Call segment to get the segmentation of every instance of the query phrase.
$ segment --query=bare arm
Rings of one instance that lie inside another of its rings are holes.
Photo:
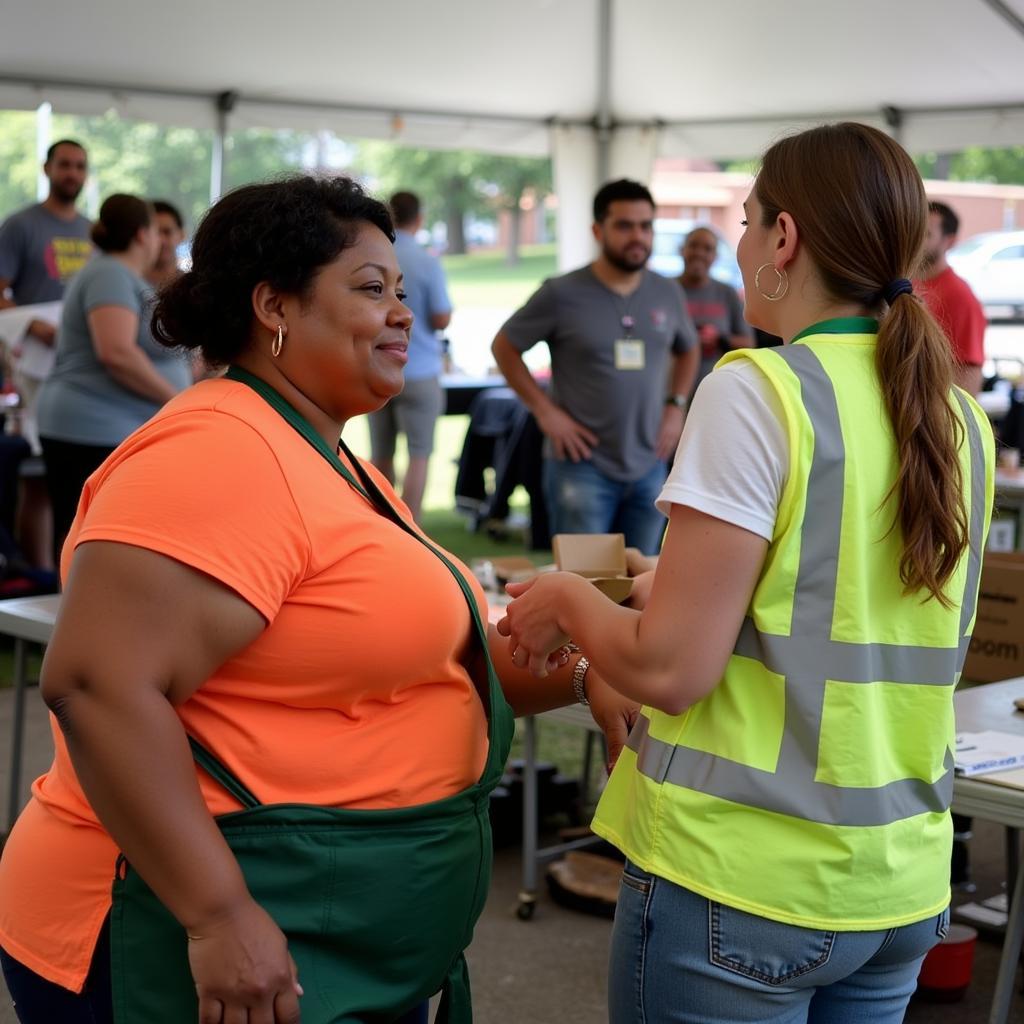
[[[139,315],[122,306],[100,306],[88,312],[88,325],[94,349],[99,360],[117,383],[142,397],[161,404],[173,397],[178,391],[161,376],[137,343]]]
[[[7,297],[7,293],[10,286],[10,280],[2,278],[0,278],[0,309],[12,308],[17,305],[12,298]]]
[[[437,313],[431,314],[429,319],[430,325],[433,330],[442,330],[448,327],[451,321],[451,311],[443,313]]]
[[[592,449],[598,442],[596,435],[584,426],[577,422],[551,400],[533,378],[520,353],[503,332],[499,332],[492,345],[492,352],[499,368],[510,386],[534,415],[541,430],[551,441],[557,458],[578,461],[589,458]]]
[[[576,696],[572,687],[572,675],[579,656],[574,655],[567,664],[541,677],[515,665],[510,644],[490,625],[488,632],[489,648],[504,693],[516,716],[535,715],[554,708],[563,707],[576,703]],[[586,673],[584,685],[592,716],[605,734],[608,743],[609,763],[613,765],[627,738],[639,709],[637,702],[623,696],[610,687],[594,669]]]
[[[77,548],[41,677],[42,695],[60,722],[78,778],[99,819],[132,864],[195,941],[188,946],[202,1011],[205,1003],[219,1001],[245,1019],[246,1008],[280,1024],[297,1020],[296,982],[282,933],[250,896],[237,863],[203,802],[184,730],[174,708],[194,693],[219,665],[252,642],[266,626],[261,615],[240,597],[209,577],[161,555],[125,544],[92,541]]]
[[[603,678],[622,695],[674,714],[702,698],[718,684],[736,641],[767,552],[767,542],[759,536],[685,506],[673,506],[668,534],[654,576],[650,596],[642,612],[612,604],[582,577],[564,573],[543,575],[531,582],[509,586],[509,592],[520,597],[509,606],[507,618],[498,624],[499,631],[510,636],[510,644],[528,647],[532,670],[544,671],[543,655],[569,634],[592,656],[593,665]]]

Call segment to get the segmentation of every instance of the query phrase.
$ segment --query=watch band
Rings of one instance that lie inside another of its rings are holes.
[[[585,685],[585,678],[590,666],[589,660],[582,654],[573,668],[572,679],[572,689],[578,703],[584,705],[589,705],[589,701],[586,694]]]

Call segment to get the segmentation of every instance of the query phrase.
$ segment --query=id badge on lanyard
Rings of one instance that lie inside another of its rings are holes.
[[[645,345],[643,339],[629,338],[618,338],[614,343],[614,361],[616,370],[631,371],[639,371],[645,368]]]

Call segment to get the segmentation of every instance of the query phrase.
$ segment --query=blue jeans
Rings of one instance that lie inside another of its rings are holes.
[[[624,534],[626,545],[638,548],[646,554],[658,554],[667,519],[655,508],[654,503],[664,484],[667,474],[666,464],[658,461],[647,474],[636,481],[622,482],[606,477],[589,461],[574,462],[546,458],[544,464],[544,489],[553,533],[599,533],[620,532]]]
[[[948,931],[949,911],[903,927],[867,932],[832,932],[786,925],[730,908],[648,873],[626,861],[612,935],[609,981],[609,1024],[662,1024],[669,1021],[702,1024],[900,1024],[925,955]]]

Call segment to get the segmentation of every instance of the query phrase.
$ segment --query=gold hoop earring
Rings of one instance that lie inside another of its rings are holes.
[[[279,325],[276,334],[272,342],[271,349],[272,356],[276,358],[280,356],[283,347],[284,335],[283,325]]]
[[[788,276],[783,268],[781,271],[774,263],[765,263],[758,268],[755,275],[755,290],[764,298],[769,301],[779,301],[787,294],[789,285]],[[760,289],[759,284],[760,273],[768,267],[775,271],[778,277],[778,281],[775,289],[771,294],[767,294]]]

